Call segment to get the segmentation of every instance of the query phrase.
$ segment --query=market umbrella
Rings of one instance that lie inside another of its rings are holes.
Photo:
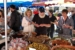
[[[43,2],[35,2],[35,4],[34,2],[32,6],[43,6],[47,5]]]
[[[16,7],[20,7],[22,2],[7,2],[6,5],[7,3],[7,7],[11,7],[9,6],[12,5],[12,4],[16,6]],[[0,3],[0,7],[4,7],[4,3]]]
[[[26,1],[28,2],[24,2],[20,5],[23,7],[28,7],[32,6],[32,4],[33,2]]]
[[[4,7],[4,3],[0,3],[0,7]]]
[[[7,5],[7,7],[11,7],[9,6],[12,5],[12,4],[16,6],[16,7],[20,7],[21,3],[22,2],[8,2]]]

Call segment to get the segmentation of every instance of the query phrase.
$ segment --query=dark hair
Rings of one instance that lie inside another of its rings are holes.
[[[63,13],[64,11],[67,15],[68,11],[67,9],[63,9],[62,12]]]
[[[51,9],[48,11],[52,14],[53,14],[53,10]]]
[[[2,17],[4,17],[4,13],[3,10],[0,10],[1,14],[2,12]]]
[[[15,5],[10,5],[10,8],[16,9]]]
[[[60,13],[56,15],[59,17],[63,15]]]

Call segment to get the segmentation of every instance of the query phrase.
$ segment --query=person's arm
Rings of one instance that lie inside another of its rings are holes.
[[[50,24],[45,24],[45,27],[50,27]]]
[[[14,15],[15,15],[14,12],[11,16],[11,20],[10,18],[11,23],[10,28],[12,28],[13,27],[15,23],[15,19],[16,19]]]
[[[70,22],[70,25],[65,24],[64,27],[66,28],[73,29],[74,27],[73,28],[74,24],[72,18],[71,18],[69,22]]]
[[[51,22],[51,24],[56,24],[57,20],[53,21],[55,22]]]
[[[33,22],[31,23],[36,27],[41,27],[39,25]]]
[[[50,27],[50,24],[40,24],[40,27]]]
[[[40,26],[36,23],[37,17],[37,15],[34,15],[32,22],[32,23],[35,27],[39,27]]]
[[[40,27],[50,27],[51,25],[50,24],[50,20],[48,16],[46,18],[46,23],[44,24],[40,24]]]
[[[52,20],[51,24],[56,24],[57,20],[55,16],[53,16],[53,22]]]
[[[70,24],[69,28],[72,29],[74,28],[74,23],[72,18],[71,17]]]
[[[58,24],[57,26],[61,28],[64,28],[62,27],[63,23],[62,25],[62,21],[61,16],[58,21],[57,20]]]

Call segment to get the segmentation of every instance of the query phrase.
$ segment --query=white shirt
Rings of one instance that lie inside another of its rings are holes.
[[[23,32],[33,32],[34,31],[34,27],[33,24],[29,25],[28,23],[29,23],[24,16],[22,20],[22,25],[24,29],[23,28]]]
[[[8,14],[9,17],[11,15],[11,11],[9,11]]]
[[[70,18],[71,18],[72,14],[72,12],[68,12],[67,16]]]

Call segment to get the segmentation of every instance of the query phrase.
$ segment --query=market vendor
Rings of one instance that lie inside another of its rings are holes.
[[[47,35],[47,28],[50,27],[50,21],[48,16],[46,14],[45,16],[45,11],[44,7],[40,7],[39,9],[39,13],[35,15],[34,14],[33,23],[35,27],[35,32],[37,33],[37,37],[39,35]]]

